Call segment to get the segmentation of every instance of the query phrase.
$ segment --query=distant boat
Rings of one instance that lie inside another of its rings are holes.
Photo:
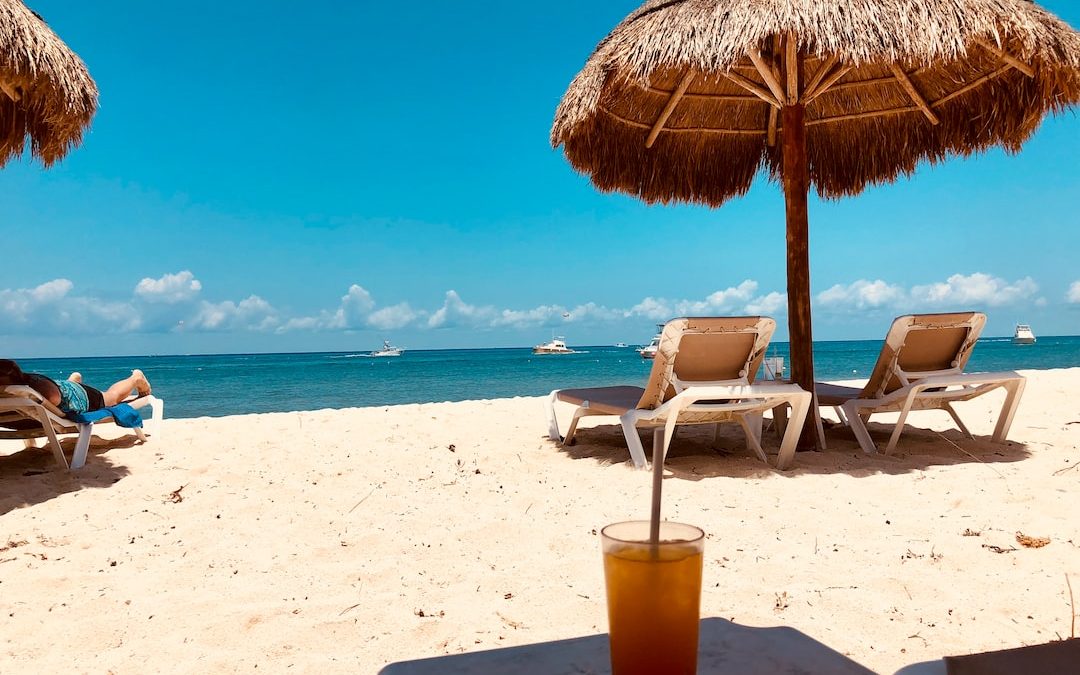
[[[1036,339],[1029,325],[1025,324],[1017,324],[1014,332],[1013,341],[1014,344],[1027,345],[1036,343]]]
[[[533,354],[572,354],[577,352],[567,347],[565,339],[561,337],[553,337],[551,341],[538,345],[533,348]]]
[[[374,350],[370,353],[370,357],[397,357],[402,355],[405,350],[403,348],[392,346],[389,340],[384,340],[382,349]]]
[[[615,343],[614,347],[619,348],[626,348],[627,344],[623,342],[618,342],[616,343]]]
[[[640,348],[637,350],[643,359],[654,359],[656,355],[658,348],[664,324],[657,324],[658,332],[652,339],[648,345]]]

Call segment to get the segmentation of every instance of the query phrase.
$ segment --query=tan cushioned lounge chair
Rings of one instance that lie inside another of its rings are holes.
[[[27,448],[35,447],[34,439],[45,438],[58,464],[64,468],[79,469],[85,464],[94,424],[104,424],[114,422],[111,417],[92,423],[77,423],[64,417],[62,412],[33,389],[23,385],[0,386],[0,439],[23,439]],[[136,409],[150,407],[152,412],[151,420],[155,433],[163,415],[163,400],[151,395],[130,399],[124,402]],[[77,434],[78,438],[70,466],[59,441],[59,436]],[[142,428],[131,429],[139,440],[145,442],[148,436]]]
[[[851,427],[863,450],[868,453],[876,452],[876,447],[865,425],[870,414],[899,411],[900,415],[885,450],[886,455],[895,448],[910,411],[939,409],[948,412],[965,435],[972,436],[952,406],[954,402],[972,399],[1000,387],[1007,391],[992,439],[1002,443],[1007,435],[1025,386],[1025,378],[1014,371],[983,373],[964,373],[964,369],[986,321],[985,314],[974,312],[944,314],[905,315],[894,320],[868,382],[862,389],[824,383],[816,384],[819,405],[834,407],[843,423]]]
[[[550,437],[565,444],[572,443],[580,417],[594,415],[619,416],[634,465],[642,469],[647,463],[637,428],[654,428],[654,443],[662,443],[665,456],[677,424],[713,424],[735,421],[742,426],[750,446],[762,461],[768,462],[760,444],[763,411],[785,404],[792,406],[792,419],[781,445],[778,467],[785,468],[792,460],[798,435],[811,402],[811,394],[792,384],[752,384],[775,327],[775,320],[765,317],[677,318],[665,325],[646,388],[626,386],[555,390],[550,394],[547,407]],[[578,406],[565,438],[561,436],[554,410],[557,400]]]

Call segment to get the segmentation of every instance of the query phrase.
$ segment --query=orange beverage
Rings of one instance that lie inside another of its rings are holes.
[[[608,525],[602,532],[612,671],[613,675],[692,675],[696,674],[704,534],[699,528],[675,523],[661,523],[659,545],[649,543],[649,522],[639,521]]]

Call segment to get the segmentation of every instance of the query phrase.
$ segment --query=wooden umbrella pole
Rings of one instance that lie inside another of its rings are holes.
[[[788,316],[792,381],[807,391],[814,392],[814,378],[810,300],[808,229],[808,205],[809,177],[806,138],[805,107],[800,103],[784,106],[782,110],[783,183],[786,203]],[[801,451],[817,449],[817,428],[818,411],[815,404],[807,416],[798,446]]]

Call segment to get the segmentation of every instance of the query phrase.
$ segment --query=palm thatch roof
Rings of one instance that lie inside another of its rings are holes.
[[[650,202],[686,201],[716,206],[746,192],[759,169],[781,176],[782,107],[804,105],[810,179],[822,197],[841,197],[914,171],[917,165],[1000,146],[1016,152],[1047,114],[1080,103],[1080,34],[1030,0],[652,0],[625,19],[602,41],[570,86],[558,109],[551,134],[552,145],[563,146],[570,163],[602,189],[627,192]]]
[[[0,165],[23,153],[29,139],[31,152],[47,166],[62,158],[69,150],[78,145],[97,108],[98,90],[85,65],[46,24],[41,18],[18,0],[0,0]]]

